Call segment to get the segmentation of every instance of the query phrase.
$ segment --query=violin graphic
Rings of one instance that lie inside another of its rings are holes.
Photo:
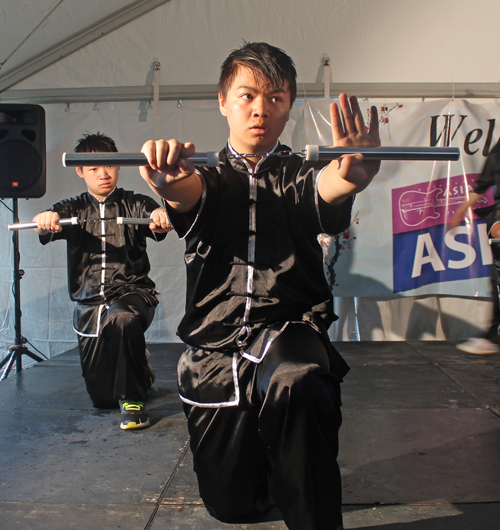
[[[399,208],[401,219],[405,225],[413,227],[417,226],[429,219],[437,220],[446,213],[447,207],[465,202],[469,198],[465,194],[453,196],[446,195],[445,190],[437,188],[428,192],[414,191],[407,191],[402,194],[399,199]],[[483,197],[477,202],[487,202],[487,198]]]

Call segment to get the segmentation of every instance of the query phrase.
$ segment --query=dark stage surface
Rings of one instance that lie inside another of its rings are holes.
[[[343,385],[344,419],[339,460],[343,476],[346,529],[395,530],[500,530],[500,355],[476,356],[459,352],[451,342],[434,342],[368,342],[335,343],[352,368]],[[38,364],[19,374],[11,374],[0,386],[0,530],[158,530],[219,529],[285,530],[284,522],[277,520],[251,524],[227,525],[210,518],[199,498],[187,443],[187,428],[176,389],[175,368],[182,344],[149,345],[157,375],[157,392],[152,391],[149,407],[152,426],[142,431],[120,431],[118,411],[100,412],[91,406],[85,390],[76,349]]]

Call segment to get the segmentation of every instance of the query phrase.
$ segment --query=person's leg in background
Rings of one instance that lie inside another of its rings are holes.
[[[143,405],[147,399],[147,391],[151,387],[153,374],[148,362],[144,335],[153,318],[155,308],[148,305],[140,295],[130,294],[112,302],[102,316],[101,331],[98,337],[87,337],[79,336],[79,342],[83,376],[85,380],[89,395],[94,405],[99,408],[114,408],[121,405],[122,411],[121,428],[141,428],[149,425],[149,419]],[[123,403],[130,403],[130,411],[123,410]]]
[[[457,348],[469,354],[482,355],[494,354],[499,352],[499,338],[498,331],[500,324],[500,308],[497,267],[494,263],[491,268],[490,278],[493,304],[493,310],[490,323],[490,327],[483,337],[472,337],[466,341],[457,345]]]

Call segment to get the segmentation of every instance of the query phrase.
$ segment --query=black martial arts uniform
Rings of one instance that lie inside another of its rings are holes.
[[[484,195],[491,186],[496,204],[500,201],[500,141],[498,141],[489,153],[481,172],[475,184],[474,191],[477,195]],[[498,267],[494,264],[491,268],[490,279],[493,303],[493,312],[490,323],[490,327],[485,335],[486,339],[495,344],[499,344],[500,312],[500,300],[498,294]],[[475,208],[474,211],[479,217],[488,217],[488,223],[497,215],[494,211],[495,205],[482,208]],[[498,246],[492,246],[493,253],[498,252]]]
[[[339,384],[349,367],[328,341],[327,328],[334,319],[332,295],[324,275],[322,250],[317,238],[320,233],[338,234],[349,226],[352,198],[335,207],[322,201],[317,192],[318,171],[296,156],[280,157],[277,152],[290,150],[279,144],[274,154],[260,161],[253,172],[242,158],[225,160],[216,168],[198,168],[204,191],[195,212],[179,214],[166,205],[173,226],[186,243],[187,288],[186,311],[177,333],[188,346],[178,365],[179,388],[187,417],[200,494],[209,512],[222,521],[235,522],[264,511],[274,504],[279,508],[288,527],[295,530],[336,530],[342,528],[340,474],[337,462],[338,432],[341,422]]]
[[[159,206],[151,197],[116,188],[101,202],[89,192],[54,204],[51,209],[59,214],[61,218],[77,217],[80,222],[76,225],[63,226],[61,232],[39,236],[43,245],[53,240],[65,239],[67,243],[68,286],[71,299],[76,302],[73,325],[78,337],[82,370],[90,398],[95,406],[101,408],[113,408],[118,406],[118,400],[146,401],[153,375],[146,359],[145,333],[153,318],[158,300],[154,282],[149,277],[150,267],[146,245],[146,237],[161,241],[167,234],[154,234],[147,225],[119,225],[116,221],[117,217],[146,218]]]
[[[495,323],[500,323],[500,317],[498,311],[500,304],[500,243],[492,243],[491,247],[493,259],[492,274],[491,276],[493,293],[494,307],[498,309],[494,312],[497,319]],[[490,238],[491,236],[490,232],[494,225],[500,222],[500,202],[489,215],[487,221],[487,232]],[[497,328],[497,335],[496,340],[492,341],[496,344],[498,342],[498,325]]]

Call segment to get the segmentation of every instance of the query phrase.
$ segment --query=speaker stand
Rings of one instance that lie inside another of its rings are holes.
[[[17,230],[13,230],[12,240],[13,240],[14,267],[13,271],[14,287],[14,302],[15,322],[14,326],[15,334],[15,345],[9,348],[10,354],[0,362],[0,370],[3,366],[7,365],[0,379],[0,381],[5,380],[15,363],[17,373],[22,372],[22,356],[25,355],[38,362],[44,361],[41,357],[32,352],[25,346],[27,339],[22,336],[21,331],[21,318],[20,281],[25,272],[20,269],[19,236]],[[18,206],[17,199],[13,198],[13,222],[18,224]]]

